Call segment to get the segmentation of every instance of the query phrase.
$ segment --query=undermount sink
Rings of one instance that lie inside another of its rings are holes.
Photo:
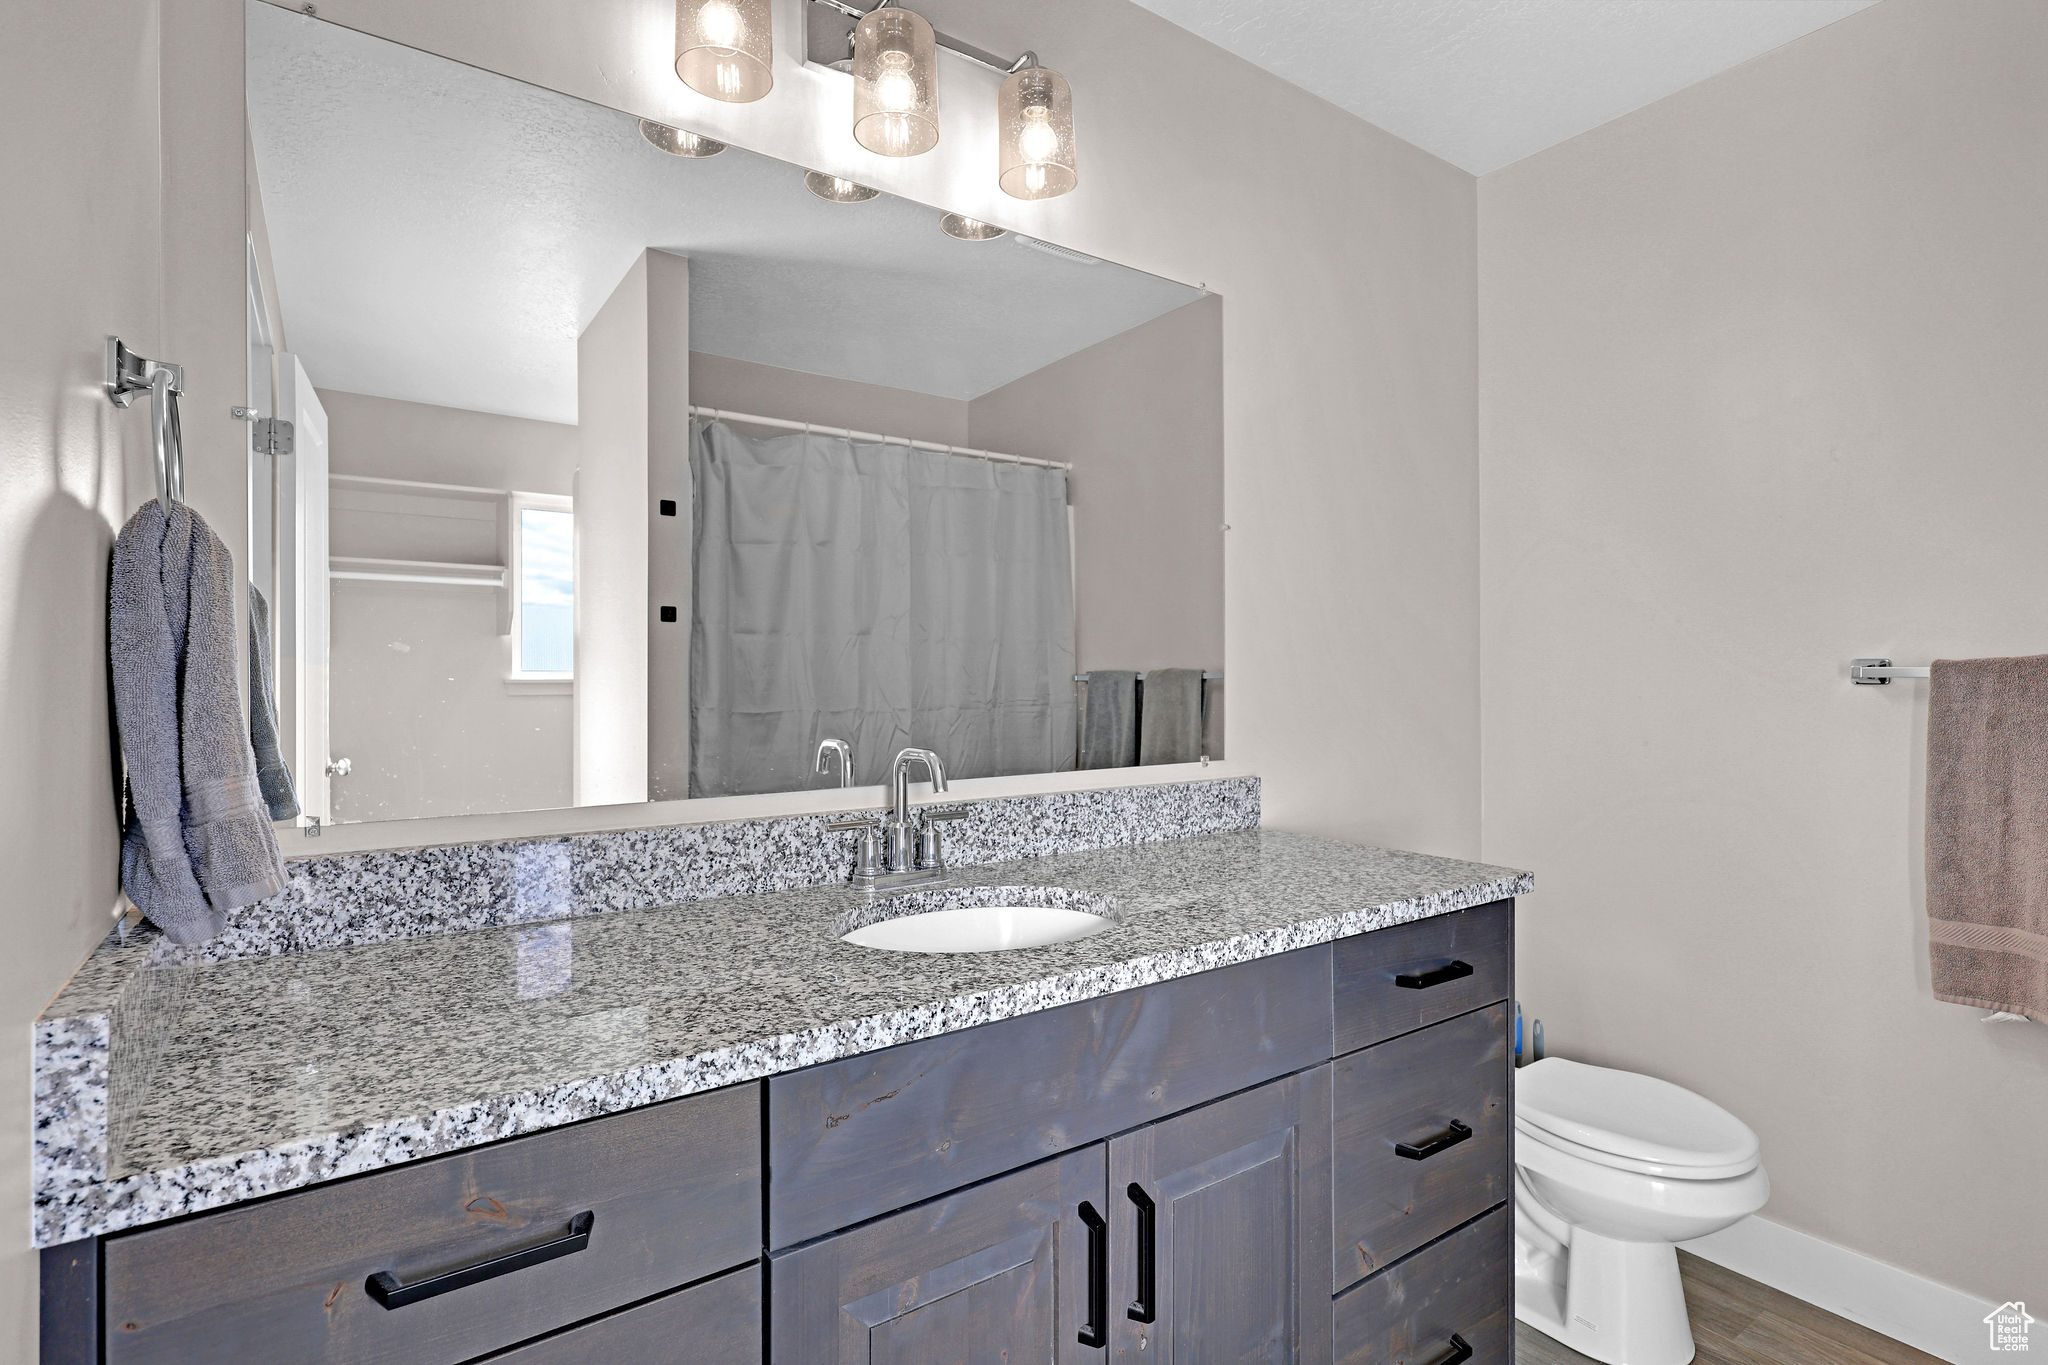
[[[855,911],[841,921],[840,938],[858,946],[892,951],[942,954],[999,951],[1042,946],[1085,938],[1113,926],[1113,904],[1105,897],[1058,887],[978,887],[922,891],[893,897]]]

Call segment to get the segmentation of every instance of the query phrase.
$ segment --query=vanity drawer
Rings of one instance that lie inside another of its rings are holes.
[[[1335,1054],[1339,1056],[1510,997],[1513,901],[1501,902],[1339,940],[1334,945],[1333,967]]]
[[[760,1365],[762,1357],[762,1305],[760,1268],[752,1266],[492,1357],[489,1365],[668,1365],[685,1358],[694,1365]]]
[[[1338,1059],[1333,1065],[1334,1289],[1340,1289],[1380,1270],[1505,1199],[1509,1188],[1509,1073],[1506,1005],[1496,1004]]]
[[[1512,1209],[1505,1205],[1346,1291],[1334,1301],[1336,1365],[1436,1365],[1457,1353],[1454,1334],[1472,1350],[1467,1365],[1512,1365],[1514,1335]]]
[[[749,1085],[670,1102],[107,1240],[104,1251],[105,1361],[110,1365],[237,1361],[452,1365],[758,1258],[761,1184],[758,1086]],[[405,1290],[513,1254],[544,1247],[554,1255],[408,1302]],[[396,1278],[398,1293],[373,1280],[382,1271]],[[372,1283],[385,1289],[394,1306],[380,1304]]]
[[[770,1246],[785,1247],[1328,1060],[1330,952],[1323,945],[1026,1015],[769,1079]]]

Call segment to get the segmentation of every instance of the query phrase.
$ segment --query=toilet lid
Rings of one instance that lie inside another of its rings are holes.
[[[1516,1108],[1518,1120],[1584,1148],[1633,1160],[1674,1167],[1730,1167],[1753,1161],[1759,1154],[1758,1138],[1750,1128],[1716,1104],[1678,1085],[1635,1073],[1587,1065],[1560,1058],[1544,1058],[1516,1071]]]

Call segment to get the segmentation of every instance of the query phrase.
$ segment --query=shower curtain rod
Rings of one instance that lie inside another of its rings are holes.
[[[936,453],[945,453],[1006,463],[1071,471],[1071,464],[985,450],[924,441],[905,437],[866,432],[822,424],[801,422],[691,404],[688,411],[694,416],[784,430],[827,435],[852,440],[901,445]]]

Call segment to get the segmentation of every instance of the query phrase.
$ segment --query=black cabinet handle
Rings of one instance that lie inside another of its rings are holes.
[[[594,1211],[584,1211],[573,1216],[565,1235],[405,1285],[389,1271],[379,1271],[368,1277],[365,1286],[367,1294],[388,1311],[587,1249],[594,1222]]]
[[[1459,1121],[1453,1120],[1445,1131],[1419,1144],[1400,1142],[1396,1144],[1397,1156],[1411,1160],[1423,1160],[1442,1152],[1463,1142],[1473,1136],[1473,1129]]]
[[[1136,1261],[1137,1283],[1136,1294],[1128,1309],[1128,1317],[1136,1322],[1150,1324],[1156,1318],[1156,1205],[1139,1184],[1133,1182],[1128,1186],[1127,1195],[1137,1211],[1136,1238]]]
[[[1464,1362],[1470,1360],[1474,1353],[1472,1348],[1460,1335],[1453,1333],[1449,1339],[1450,1350],[1436,1361],[1432,1365],[1460,1365]]]
[[[1421,973],[1402,973],[1395,976],[1396,987],[1408,989],[1425,989],[1473,975],[1475,969],[1468,963],[1461,960],[1454,960],[1446,964]]]
[[[1090,1347],[1104,1347],[1107,1343],[1108,1292],[1107,1277],[1107,1221],[1089,1202],[1083,1201],[1079,1206],[1078,1213],[1087,1230],[1088,1280],[1087,1317],[1078,1335],[1079,1344]]]

